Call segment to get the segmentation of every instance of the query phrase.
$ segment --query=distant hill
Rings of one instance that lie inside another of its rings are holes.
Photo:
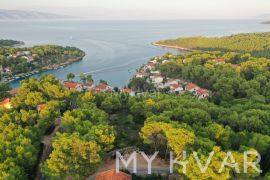
[[[260,19],[269,20],[270,18],[270,14],[262,14],[258,16],[255,18]]]
[[[265,21],[263,22],[261,23],[263,24],[270,24],[270,21]]]
[[[9,40],[0,39],[0,48],[3,47],[11,47],[15,46],[22,45],[25,43],[21,41]]]
[[[0,20],[15,20],[40,19],[72,19],[76,18],[74,17],[63,15],[56,14],[44,13],[32,11],[16,10],[6,10],[0,9]]]

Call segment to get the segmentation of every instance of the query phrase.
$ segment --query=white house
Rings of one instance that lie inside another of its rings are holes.
[[[163,59],[162,64],[169,62],[168,60],[164,60]]]
[[[149,77],[151,78],[153,83],[155,84],[159,84],[163,82],[164,78],[164,77],[160,75],[157,75]]]
[[[83,89],[87,90],[91,90],[95,88],[95,84],[93,83],[87,82],[89,83],[84,83],[83,85]]]
[[[135,76],[137,78],[141,78],[145,77],[145,73],[143,72],[137,72]]]
[[[84,89],[83,88],[82,84],[74,82],[64,82],[64,85],[67,90],[75,90],[80,92]]]
[[[170,92],[173,93],[178,93],[179,94],[183,92],[184,91],[183,87],[178,84],[174,84],[170,85]]]

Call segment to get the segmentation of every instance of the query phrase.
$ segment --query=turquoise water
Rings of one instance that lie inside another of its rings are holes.
[[[71,72],[77,75],[81,73],[91,73],[96,81],[103,79],[107,80],[112,86],[122,86],[128,83],[130,78],[136,69],[146,62],[152,57],[163,54],[169,51],[177,54],[177,50],[157,47],[152,46],[151,43],[162,39],[167,39],[188,36],[199,36],[203,35],[212,36],[218,36],[227,35],[244,32],[262,32],[270,30],[270,25],[260,24],[258,20],[200,20],[164,21],[73,21],[0,21],[0,39],[11,39],[23,41],[29,46],[40,44],[56,44],[66,46],[75,46],[85,51],[87,55],[82,61],[73,64],[61,69],[48,71],[34,76],[37,77],[43,74],[53,74],[61,79],[65,79],[67,73]],[[19,80],[11,83],[11,87],[16,87],[20,84]]]

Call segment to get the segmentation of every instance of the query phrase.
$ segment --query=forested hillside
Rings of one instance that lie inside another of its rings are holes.
[[[180,38],[173,40],[169,40],[159,41],[157,44],[163,45],[176,46],[184,48],[194,49],[207,50],[234,51],[237,52],[248,52],[255,56],[264,57],[270,57],[270,32],[265,32],[267,33],[246,33],[234,35],[226,37],[196,37]]]
[[[11,40],[2,40],[4,39],[0,40],[0,48],[3,47],[13,47],[15,45],[19,45],[23,44],[23,42]]]

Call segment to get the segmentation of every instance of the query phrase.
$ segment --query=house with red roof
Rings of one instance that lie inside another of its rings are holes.
[[[11,99],[9,98],[8,98],[4,99],[4,100],[0,102],[0,108],[11,109],[12,107],[11,103]]]
[[[46,110],[46,104],[41,104],[37,106],[37,110],[40,112],[44,112],[42,111]]]
[[[196,94],[196,91],[200,88],[197,84],[191,83],[190,83],[186,86],[185,90],[186,88],[186,91],[188,91],[192,93],[195,92]]]
[[[201,88],[198,89],[196,94],[197,94],[198,99],[203,99],[209,97],[209,91],[205,89]]]
[[[96,85],[95,89],[94,87],[94,92],[98,93],[103,92],[112,92],[113,91],[111,87],[109,85],[105,84],[98,84],[100,85]]]
[[[81,92],[83,89],[83,85],[79,83],[73,82],[64,82],[64,85],[67,90],[75,90]]]
[[[96,175],[95,180],[130,180],[132,179],[131,175],[125,173],[120,171],[118,172],[114,169],[110,169],[112,170],[105,171],[100,173]]]
[[[175,93],[179,94],[183,92],[184,91],[183,87],[178,84],[171,84],[170,87],[170,91],[171,93]]]
[[[217,65],[221,64],[225,64],[225,62],[226,64],[225,59],[221,58],[216,59],[214,60]]]

